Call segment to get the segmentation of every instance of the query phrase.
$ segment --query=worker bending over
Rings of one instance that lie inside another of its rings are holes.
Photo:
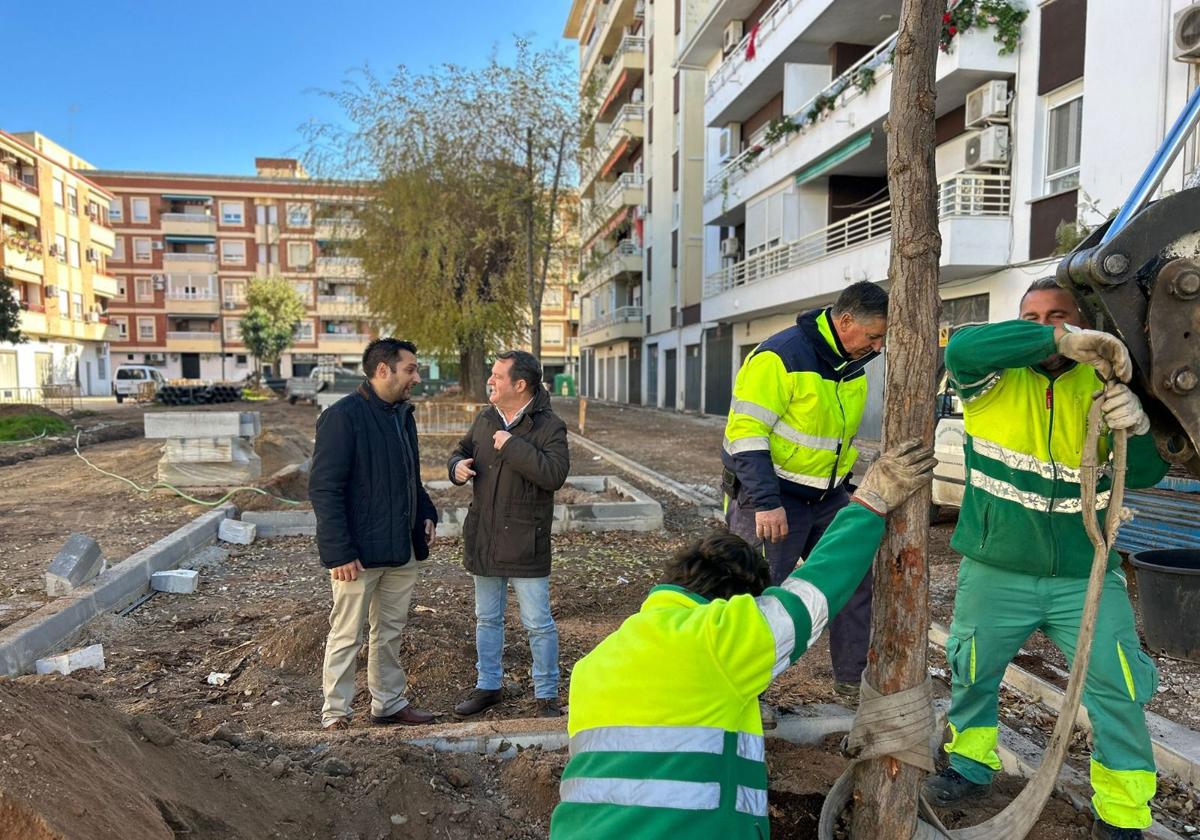
[[[560,799],[550,826],[553,840],[618,838],[755,838],[768,836],[767,777],[758,695],[811,645],[847,601],[869,569],[885,530],[885,515],[932,479],[933,452],[913,441],[883,455],[871,466],[848,506],[840,511],[805,563],[778,586],[769,586],[769,561],[734,534],[715,535],[676,555],[667,565],[664,584],[654,587],[639,611],[577,663],[571,677],[568,726],[571,758],[562,775]]]

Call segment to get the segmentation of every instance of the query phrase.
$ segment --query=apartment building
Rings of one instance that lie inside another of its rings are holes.
[[[702,213],[705,230],[701,322],[704,327],[702,410],[723,414],[738,363],[764,338],[792,323],[796,313],[831,302],[845,285],[863,279],[886,283],[891,243],[884,122],[889,105],[899,0],[720,0],[704,3],[703,18],[679,50],[678,65],[704,69],[705,180]],[[1124,200],[1197,81],[1196,65],[1175,60],[1179,54],[1198,55],[1199,7],[1181,0],[1140,3],[1134,16],[1120,0],[1011,0],[1029,14],[1016,31],[1001,32],[992,24],[944,27],[936,74],[937,166],[941,252],[942,341],[957,324],[1014,318],[1021,293],[1034,278],[1054,273],[1056,252],[1071,246],[1078,227],[1098,224]],[[1195,140],[1164,181],[1163,190],[1178,190],[1198,163]],[[882,381],[883,361],[867,368],[873,379]]]
[[[117,292],[117,282],[106,267],[114,246],[114,234],[106,213],[112,195],[91,176],[91,165],[39,133],[10,133],[0,131],[0,272],[21,304],[20,330],[26,341],[18,344],[0,343],[0,400],[37,400],[46,386],[73,386],[85,395],[108,393],[111,388],[107,303]]]
[[[112,345],[113,363],[145,363],[159,366],[167,378],[241,380],[254,371],[254,361],[242,342],[240,323],[246,307],[246,287],[254,277],[277,275],[287,278],[305,301],[306,316],[297,329],[293,346],[282,356],[276,376],[304,375],[320,363],[359,367],[362,352],[377,328],[367,309],[361,260],[345,255],[345,243],[357,235],[354,186],[312,180],[298,161],[286,158],[256,158],[256,176],[97,171],[92,176],[113,195],[106,213],[116,233],[111,264],[116,287],[108,315],[116,334]]]

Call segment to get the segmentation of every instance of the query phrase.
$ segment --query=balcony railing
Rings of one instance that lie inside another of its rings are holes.
[[[621,107],[601,137],[597,138],[597,147],[601,150],[608,151],[607,147],[618,133],[624,131],[624,124],[628,121],[641,121],[644,117],[644,107],[640,104],[627,103]]]
[[[841,250],[883,239],[891,235],[891,206],[889,200],[866,209],[826,227],[761,252],[709,275],[705,280],[704,297],[711,297],[733,288],[767,279],[815,261]],[[938,184],[939,218],[970,216],[1007,216],[1010,212],[1010,176],[963,173],[944,180]]]
[[[630,53],[645,53],[646,39],[642,36],[625,34],[614,53],[607,69],[607,73],[599,91],[603,96],[610,91],[621,69],[621,58]]]
[[[855,83],[861,71],[871,71],[876,82],[891,70],[890,58],[898,35],[894,34],[874,48],[794,112],[784,116],[800,127],[800,132],[821,117],[809,118],[816,104],[837,101],[840,107],[865,92]],[[746,149],[729,161],[706,182],[705,201],[714,198],[752,169],[794,140],[794,133],[785,133],[771,144],[765,143],[769,124],[756,131],[746,143]]]
[[[640,257],[644,251],[636,241],[624,239],[596,261],[581,284],[580,289],[581,294],[585,294],[601,286],[619,271],[623,260],[633,257]]]
[[[580,326],[580,334],[587,334],[614,325],[640,321],[642,317],[642,306],[623,306],[589,320]]]
[[[365,303],[366,298],[358,295],[319,295],[317,299],[318,303],[355,305]]]
[[[780,24],[794,9],[802,4],[805,0],[776,0],[760,18],[756,27],[755,42],[756,50],[761,50],[764,44],[768,43]],[[746,52],[752,32],[747,32],[734,50],[730,52],[708,81],[706,92],[706,101],[714,96],[717,90],[733,77],[746,62]]]
[[[171,288],[166,289],[166,299],[170,300],[189,301],[214,301],[218,299],[216,288],[201,289]]]
[[[168,331],[167,336],[169,340],[208,340],[217,341],[220,337],[220,333],[213,331]]]
[[[217,257],[212,253],[201,253],[173,252],[167,251],[163,253],[163,259],[167,260],[185,262],[215,262]]]
[[[317,336],[320,341],[327,341],[352,343],[359,343],[369,341],[369,336],[365,334],[351,333],[321,333]]]
[[[627,172],[621,174],[614,183],[605,192],[602,203],[610,207],[614,206],[624,190],[636,189],[644,187],[644,174],[639,172]]]
[[[211,214],[205,213],[171,212],[161,213],[160,219],[164,221],[205,223],[208,222],[215,222],[215,218]]]

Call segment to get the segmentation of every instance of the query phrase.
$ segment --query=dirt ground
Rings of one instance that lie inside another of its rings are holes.
[[[329,585],[311,538],[295,537],[225,548],[229,553],[203,567],[196,596],[158,595],[125,617],[107,616],[88,627],[80,643],[103,642],[107,668],[73,675],[0,681],[0,838],[283,837],[545,838],[565,754],[528,750],[513,760],[441,754],[399,743],[418,732],[371,728],[363,718],[369,702],[362,672],[354,707],[360,712],[350,732],[327,734],[319,731],[320,667],[330,602]],[[163,491],[145,495],[89,469],[74,453],[49,453],[0,467],[0,627],[41,604],[41,573],[69,531],[81,530],[97,538],[110,561],[121,560],[204,510]],[[668,553],[720,525],[591,454],[572,448],[572,474],[619,474],[664,505],[665,529],[652,533],[555,534],[552,606],[560,632],[564,702],[572,664],[637,609]],[[450,710],[474,685],[474,623],[471,579],[460,566],[461,542],[441,538],[421,569],[402,653],[414,703],[440,715],[432,733],[452,720]],[[715,488],[722,426],[717,420],[592,404],[588,410],[588,437],[678,481]],[[771,740],[773,837],[811,839],[822,796],[843,766],[834,743],[806,749]],[[309,455],[316,409],[273,402],[209,408],[262,411],[265,433],[259,446],[266,476]],[[546,721],[528,721],[533,705],[529,652],[514,603],[509,606],[504,664],[506,700],[482,716],[482,727],[547,726]],[[766,699],[784,709],[835,700],[825,638],[772,686]],[[145,484],[152,482],[160,445],[139,438],[86,445],[82,453],[96,464]],[[947,548],[952,521],[932,528],[933,615],[948,623],[958,557]],[[1086,837],[1089,819],[1055,799],[1032,837],[1044,840]],[[423,479],[442,479],[454,436],[421,437]],[[975,823],[1003,805],[1022,782],[1005,779],[979,809],[942,815],[951,825]],[[140,428],[141,408],[127,406],[88,420]],[[272,485],[277,494],[304,499],[304,477],[293,475]],[[556,399],[555,408],[574,426],[576,402]],[[1011,707],[1009,723],[1032,726],[1024,708]],[[212,673],[231,675],[223,686],[207,683]],[[1193,686],[1199,668],[1180,667]],[[933,651],[930,665],[944,667],[944,657]],[[1190,714],[1197,704],[1176,699]],[[1031,660],[1044,655],[1031,644]]]

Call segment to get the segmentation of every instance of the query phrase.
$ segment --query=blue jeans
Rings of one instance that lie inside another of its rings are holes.
[[[504,644],[504,617],[507,600],[507,584],[511,582],[519,602],[521,622],[527,631],[532,658],[532,674],[536,699],[557,698],[559,677],[558,654],[558,630],[551,614],[548,577],[532,578],[474,576],[477,629],[477,689],[497,690],[502,687],[502,656]]]

